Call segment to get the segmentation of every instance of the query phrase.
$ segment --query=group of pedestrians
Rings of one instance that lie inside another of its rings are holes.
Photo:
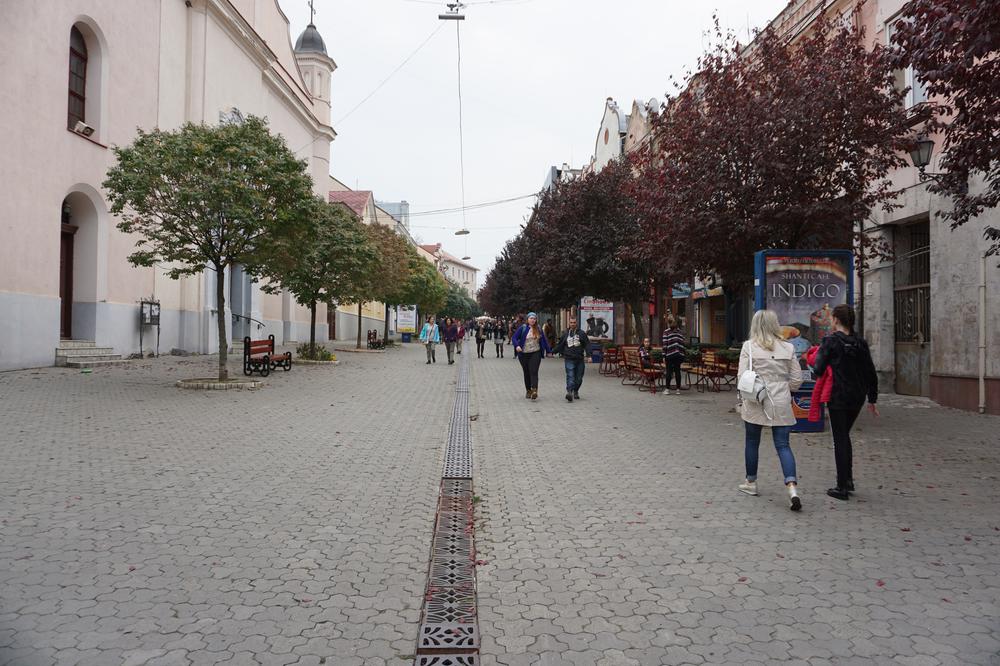
[[[778,319],[772,310],[759,310],[752,319],[750,337],[742,346],[738,372],[741,415],[745,426],[745,460],[746,480],[737,487],[742,493],[759,496],[757,484],[758,454],[763,427],[770,427],[788,494],[790,508],[797,512],[802,506],[794,456],[790,446],[790,431],[797,421],[792,409],[792,393],[803,384],[803,373],[792,345],[782,339]],[[850,432],[866,401],[872,414],[877,416],[878,381],[868,344],[854,332],[855,312],[849,305],[839,305],[833,309],[834,332],[806,354],[813,373],[818,379],[812,398],[815,405],[826,404],[833,436],[837,483],[827,491],[828,496],[846,501],[855,488],[853,473],[853,451]],[[813,411],[812,418],[818,419],[821,408]]]

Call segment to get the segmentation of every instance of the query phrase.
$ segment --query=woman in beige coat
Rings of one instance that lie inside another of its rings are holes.
[[[764,398],[763,403],[741,400],[741,415],[745,423],[745,449],[746,481],[738,486],[742,493],[758,496],[757,483],[758,453],[763,426],[770,426],[789,496],[790,509],[794,511],[801,510],[801,501],[798,494],[795,461],[789,442],[791,428],[796,422],[792,409],[791,393],[802,384],[801,370],[792,345],[781,339],[779,323],[776,314],[769,310],[760,310],[754,314],[751,325],[750,338],[741,349],[738,376],[750,369],[752,356],[752,368],[766,385],[768,397]]]

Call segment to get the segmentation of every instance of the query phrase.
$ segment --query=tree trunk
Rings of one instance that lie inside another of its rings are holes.
[[[389,328],[390,308],[389,304],[385,304],[385,315],[384,334],[383,338],[384,342],[388,343]]]
[[[685,323],[686,333],[689,339],[694,336],[695,329],[695,303],[694,299],[695,275],[692,274],[689,279],[689,291],[686,301],[686,309]]]
[[[310,304],[310,353],[314,359],[316,357],[315,334],[317,303],[314,299]]]
[[[225,267],[216,265],[216,270],[217,276],[216,295],[217,317],[219,351],[218,356],[218,381],[223,382],[228,380],[227,354],[228,350],[228,344],[224,309],[225,303],[225,275],[224,271]]]
[[[361,350],[362,346],[361,340],[362,322],[362,305],[363,305],[360,301],[358,304],[358,311],[357,334],[357,339],[356,348]]]
[[[635,326],[634,330],[635,342],[640,343],[643,336],[642,305],[642,301],[637,299],[631,302],[630,305],[632,311],[633,319]]]

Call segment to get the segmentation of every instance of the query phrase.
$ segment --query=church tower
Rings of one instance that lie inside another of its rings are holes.
[[[324,41],[314,24],[311,21],[298,38],[294,50],[296,59],[309,93],[316,102],[316,118],[326,125],[330,125],[331,83],[331,77],[337,66],[327,53]]]

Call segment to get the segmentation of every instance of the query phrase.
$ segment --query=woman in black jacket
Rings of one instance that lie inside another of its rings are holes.
[[[829,489],[826,494],[837,499],[847,500],[854,487],[852,464],[853,455],[850,431],[867,399],[869,408],[874,416],[880,416],[876,404],[878,396],[878,380],[868,345],[864,339],[854,333],[855,315],[853,308],[847,305],[838,305],[833,309],[834,333],[822,340],[813,371],[818,376],[822,376],[828,367],[832,368],[833,382],[831,398],[827,404],[834,442],[837,477],[836,487]]]

